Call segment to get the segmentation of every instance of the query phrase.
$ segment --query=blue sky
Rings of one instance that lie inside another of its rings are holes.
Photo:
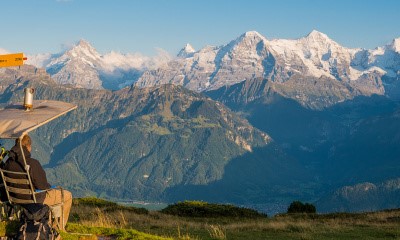
[[[220,45],[225,44],[247,31],[256,30],[269,39],[276,38],[296,39],[306,35],[314,29],[321,31],[340,44],[347,47],[361,47],[371,49],[388,43],[400,36],[400,1],[396,0],[275,0],[149,0],[1,0],[0,5],[0,16],[1,22],[0,47],[9,51],[31,54],[48,52],[57,53],[81,39],[89,40],[99,52],[104,53],[114,50],[126,53],[140,52],[146,55],[154,55],[157,47],[174,54],[187,43],[191,43],[197,50],[207,45]]]

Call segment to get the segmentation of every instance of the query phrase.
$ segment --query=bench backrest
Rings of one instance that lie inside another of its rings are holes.
[[[18,172],[5,170],[0,168],[1,178],[2,176],[4,186],[8,199],[11,204],[25,204],[36,203],[36,192],[35,192],[30,179],[29,173],[25,172]]]

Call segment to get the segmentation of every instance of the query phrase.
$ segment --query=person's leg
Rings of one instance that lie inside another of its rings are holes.
[[[64,220],[64,224],[63,228],[65,231],[65,226],[68,220],[72,204],[72,196],[71,192],[67,191],[68,190],[63,190],[64,200],[63,212]]]
[[[61,230],[65,230],[65,226],[68,220],[69,215],[72,203],[72,196],[71,192],[68,191],[63,189],[64,190],[58,189],[52,189],[48,191],[47,190],[46,196],[43,203],[51,207],[55,207],[55,205],[59,205],[59,204],[63,203],[62,207],[63,215],[63,224],[61,221]]]

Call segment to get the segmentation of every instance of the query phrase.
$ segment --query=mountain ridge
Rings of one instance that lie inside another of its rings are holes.
[[[333,211],[340,212],[351,212],[370,211],[376,209],[387,209],[398,208],[398,203],[396,200],[400,195],[400,177],[377,183],[365,182],[350,186],[345,186],[340,188],[325,196],[315,203],[321,212]]]

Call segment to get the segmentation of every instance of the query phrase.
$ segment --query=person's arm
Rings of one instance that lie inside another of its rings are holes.
[[[42,190],[48,189],[51,187],[47,180],[46,174],[43,168],[39,162],[35,159],[32,159],[30,169],[30,173],[32,182],[35,189]]]

